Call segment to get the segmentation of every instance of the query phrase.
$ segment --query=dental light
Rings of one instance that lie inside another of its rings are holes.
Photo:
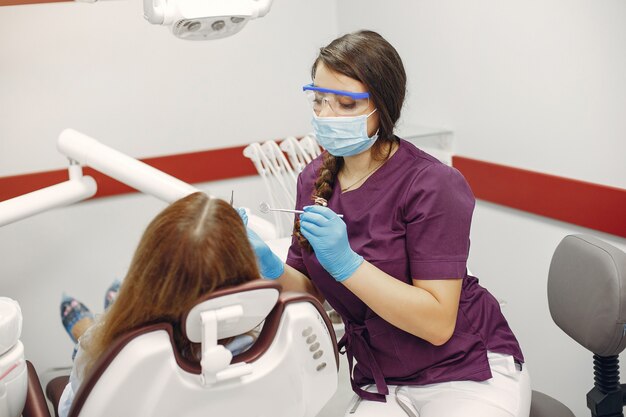
[[[69,180],[65,182],[35,191],[0,203],[0,226],[55,208],[72,204],[93,196],[97,190],[96,181],[91,177],[82,175],[81,163],[89,166],[109,176],[140,191],[154,196],[169,203],[199,190],[194,187],[142,162],[104,145],[93,138],[71,129],[66,129],[60,134],[57,146],[59,151],[69,158]]]
[[[153,24],[166,25],[171,25],[173,34],[180,38],[190,40],[206,40],[223,38],[239,32],[246,24],[250,20],[263,16],[269,12],[273,0],[144,0],[144,18]]]

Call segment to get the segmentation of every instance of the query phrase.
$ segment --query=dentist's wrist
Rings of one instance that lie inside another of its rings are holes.
[[[330,273],[337,282],[342,282],[346,280],[351,277],[354,273],[364,261],[364,258],[352,250],[348,251],[341,262],[337,264],[338,266],[334,271]]]

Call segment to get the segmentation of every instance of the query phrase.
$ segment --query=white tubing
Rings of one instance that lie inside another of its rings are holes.
[[[175,201],[199,190],[189,184],[107,146],[90,137],[72,129],[66,129],[60,134],[57,146],[59,151],[70,158],[95,169],[142,192],[149,194],[169,203]]]
[[[97,188],[95,180],[89,176],[85,176],[78,179],[74,179],[29,193],[1,202],[0,203],[0,226],[5,225],[50,209],[75,203],[95,195]]]

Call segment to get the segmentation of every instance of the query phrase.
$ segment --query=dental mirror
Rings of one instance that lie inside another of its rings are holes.
[[[259,210],[263,213],[268,213],[271,211],[285,212],[292,213],[304,213],[304,211],[300,210],[287,209],[277,208],[273,208],[266,202],[261,202],[259,206]],[[343,218],[343,214],[338,214],[337,213],[338,217]]]

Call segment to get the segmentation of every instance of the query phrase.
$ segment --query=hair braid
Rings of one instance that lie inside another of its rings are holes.
[[[317,205],[316,198],[322,198],[327,201],[331,198],[334,188],[339,170],[343,164],[343,157],[336,157],[325,151],[323,157],[323,161],[318,170],[318,176],[315,182],[315,190],[311,196],[311,200]],[[300,222],[299,218],[296,218],[294,224],[294,233],[301,247],[310,252],[312,251],[311,245],[301,233],[300,230]]]

